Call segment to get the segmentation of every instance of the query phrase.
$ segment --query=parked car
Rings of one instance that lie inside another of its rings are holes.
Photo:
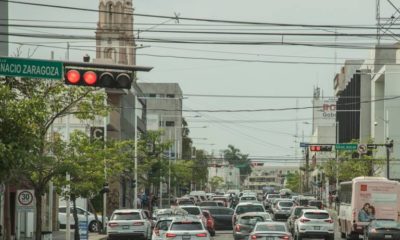
[[[372,220],[365,229],[364,232],[364,240],[378,240],[385,239],[383,240],[392,239],[400,239],[400,223],[396,221],[389,219],[375,219],[377,220]]]
[[[301,211],[305,209],[317,209],[316,207],[302,206],[296,206],[292,208],[291,213],[287,220],[287,225],[289,232],[293,233],[292,234],[293,236],[294,232],[294,223],[297,218],[301,215]]]
[[[289,200],[283,200],[281,201],[277,201],[273,209],[273,219],[276,220],[280,219],[287,220],[290,214],[291,210],[294,206],[294,205],[293,201]]]
[[[86,221],[86,217],[87,217],[88,223],[88,230],[91,232],[97,232],[102,225],[102,217],[101,215],[97,215],[97,219],[96,221],[96,216],[92,213],[86,210],[79,207],[76,207],[79,222],[80,221]],[[58,210],[58,221],[60,225],[60,228],[65,228],[66,226],[66,220],[67,216],[66,211],[66,206],[60,206]],[[74,229],[73,209],[71,206],[70,211],[70,227]],[[107,217],[106,220],[107,222]]]
[[[214,223],[216,231],[217,230],[231,230],[232,228],[232,218],[234,211],[233,209],[225,207],[202,207],[202,209],[207,210],[211,213],[214,219]]]
[[[281,222],[258,222],[255,226],[253,231],[250,234],[249,240],[250,239],[278,239],[291,240],[293,239],[291,234],[288,230],[285,223]]]
[[[329,240],[334,240],[334,221],[326,210],[312,209],[303,209],[300,216],[295,222],[294,233],[295,238],[300,240],[305,237],[322,237]]]
[[[151,239],[152,230],[151,223],[142,209],[116,209],[112,214],[108,223],[107,232],[107,239],[109,240],[126,238],[143,239]]]
[[[188,215],[188,216],[181,218],[175,218],[171,223],[169,228],[167,232],[165,232],[165,238],[168,239],[181,239],[204,240],[210,240],[210,235],[200,219],[196,218],[198,217]]]
[[[259,222],[272,221],[271,217],[268,213],[264,212],[247,212],[249,213],[242,214],[238,216],[238,219],[233,230],[233,235],[235,240],[247,240],[250,233],[253,229],[257,222]]]
[[[205,217],[206,221],[206,227],[209,232],[211,236],[215,236],[216,231],[215,230],[215,222],[213,217],[210,211],[202,209],[203,216]]]

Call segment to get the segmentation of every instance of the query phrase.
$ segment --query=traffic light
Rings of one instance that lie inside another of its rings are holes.
[[[131,181],[131,188],[134,188],[132,189],[136,188],[136,180],[134,179],[132,180]]]
[[[327,152],[328,151],[332,151],[332,145],[310,145],[309,147],[310,151],[318,152],[321,151]]]
[[[132,80],[132,75],[130,71],[124,70],[115,70],[96,68],[89,68],[73,66],[64,66],[64,72],[65,84],[67,85],[88,86],[104,88],[129,89],[131,88]]]

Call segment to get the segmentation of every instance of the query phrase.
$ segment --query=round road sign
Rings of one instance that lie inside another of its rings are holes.
[[[18,202],[20,206],[28,206],[32,204],[34,199],[33,193],[30,191],[24,190],[20,192],[19,191],[18,198]]]
[[[358,150],[359,154],[366,154],[368,152],[368,148],[366,144],[359,144],[358,146]]]

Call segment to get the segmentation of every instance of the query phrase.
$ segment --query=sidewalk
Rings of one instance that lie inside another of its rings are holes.
[[[66,240],[66,232],[64,231],[56,231],[52,232],[52,238],[50,239],[57,240]],[[107,239],[107,235],[103,234],[93,233],[89,233],[89,235],[88,239],[91,240],[103,240]],[[74,240],[74,232],[72,229],[71,234],[71,240]]]

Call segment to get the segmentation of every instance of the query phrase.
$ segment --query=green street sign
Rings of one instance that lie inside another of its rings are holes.
[[[51,79],[55,79],[59,80],[63,79],[63,63],[59,61],[53,61],[49,60],[49,61],[44,60],[32,59],[16,58],[4,57],[0,57],[0,75],[8,76],[21,77],[34,78]]]
[[[335,144],[335,149],[338,150],[347,150],[351,151],[353,150],[357,150],[358,146],[358,144],[347,144],[341,143],[339,144]]]

